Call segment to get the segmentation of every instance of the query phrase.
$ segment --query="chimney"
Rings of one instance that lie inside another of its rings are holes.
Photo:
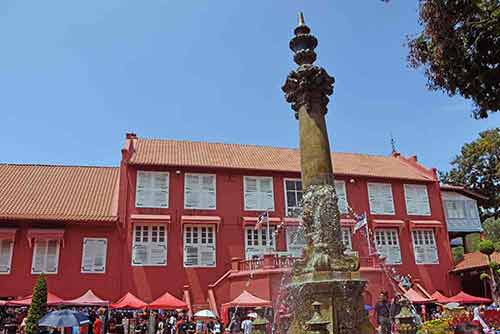
[[[137,139],[137,137],[136,133],[126,133],[126,139]]]

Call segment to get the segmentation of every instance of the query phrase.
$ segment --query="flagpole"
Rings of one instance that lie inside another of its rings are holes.
[[[372,254],[370,238],[369,231],[368,223],[368,219],[365,211],[364,215],[365,215],[366,222],[365,226],[367,242],[368,244],[368,248],[369,256],[373,255]]]

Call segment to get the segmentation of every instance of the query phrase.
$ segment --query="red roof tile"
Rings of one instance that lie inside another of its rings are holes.
[[[117,202],[118,176],[119,172],[118,168],[101,167],[28,165],[0,164],[0,219],[7,220],[19,219],[28,220],[92,221],[100,222],[109,221],[115,221],[117,217],[116,206]]]
[[[477,252],[469,253],[464,254],[463,260],[456,264],[452,272],[457,272],[470,270],[482,268],[486,267],[488,264],[488,260],[486,255],[481,253],[478,250]],[[491,255],[492,262],[493,261],[500,263],[500,252],[496,252]]]
[[[200,142],[150,139],[141,139],[133,139],[134,152],[129,160],[131,165],[174,166],[206,167],[291,172],[300,172],[300,157],[298,149],[262,146]],[[335,175],[345,175],[403,179],[425,181],[435,180],[430,175],[412,166],[402,157],[369,155],[348,153],[332,153]]]

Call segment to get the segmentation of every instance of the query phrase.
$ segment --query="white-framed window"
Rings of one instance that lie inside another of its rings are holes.
[[[295,217],[299,215],[300,209],[300,205],[302,197],[303,192],[302,187],[302,183],[300,179],[284,179],[285,191],[285,209],[287,217]]]
[[[60,240],[36,239],[35,241],[33,250],[32,267],[31,273],[34,274],[57,274],[58,270],[58,266],[60,249]]]
[[[394,215],[395,213],[393,197],[392,188],[391,184],[381,183],[368,183],[368,192],[370,208],[370,213],[373,214]]]
[[[340,213],[346,213],[348,212],[347,205],[347,199],[346,186],[345,181],[340,181],[336,180],[334,184],[335,184],[335,188],[338,200],[338,205]]]
[[[105,238],[83,238],[82,262],[81,267],[81,273],[105,273],[106,271],[107,248],[107,244],[108,240]]]
[[[404,184],[405,195],[406,209],[408,215],[420,215],[427,216],[431,215],[431,211],[430,206],[428,194],[427,187],[426,185]]]
[[[260,177],[244,176],[244,206],[245,210],[250,211],[263,211],[265,210],[274,211],[274,204],[273,181],[273,177]]]
[[[137,171],[136,194],[135,203],[136,207],[143,208],[168,208],[169,198],[169,172],[140,171]]]
[[[216,209],[216,175],[212,174],[194,174],[189,173],[185,174],[184,195],[184,209],[203,209],[212,210]]]
[[[459,194],[447,192],[442,193],[446,219],[479,219],[479,213],[476,200],[475,200]]]
[[[300,207],[300,203],[303,194],[302,183],[300,179],[284,179],[285,187],[285,206],[287,216],[297,216]],[[344,181],[336,180],[335,183],[335,188],[338,200],[338,206],[341,213],[347,213],[347,203],[346,186]]]
[[[413,244],[415,260],[416,264],[438,264],[439,262],[437,248],[435,240],[434,231],[432,230],[413,230],[412,233]]]
[[[10,274],[13,252],[14,241],[11,239],[0,239],[0,275],[5,274]]]
[[[402,262],[400,249],[399,238],[397,229],[375,229],[375,246],[378,253],[386,258],[386,264],[401,264]]]
[[[165,266],[167,263],[167,240],[166,225],[139,224],[134,224],[134,230],[132,256],[132,266]]]
[[[287,250],[291,256],[296,257],[302,257],[304,248],[307,244],[304,233],[304,228],[299,226],[289,226],[286,228],[286,232]]]
[[[215,226],[211,225],[204,226],[190,225],[184,225],[184,267],[216,267],[216,243]]]
[[[342,241],[347,251],[352,251],[352,236],[351,229],[349,228],[342,228],[341,231]]]
[[[276,226],[271,224],[268,232],[267,226],[263,226],[256,230],[253,226],[245,227],[245,246],[246,258],[250,259],[261,256],[270,251],[275,251],[276,249],[275,236]]]

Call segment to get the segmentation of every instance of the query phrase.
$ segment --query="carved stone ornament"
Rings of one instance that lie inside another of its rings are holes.
[[[290,103],[292,108],[295,112],[295,116],[298,120],[298,113],[300,108],[304,106],[309,114],[312,110],[319,112],[324,115],[327,111],[327,105],[329,101],[328,97],[333,93],[334,79],[322,67],[310,64],[305,64],[300,66],[289,74],[282,88],[285,94],[286,101]]]

